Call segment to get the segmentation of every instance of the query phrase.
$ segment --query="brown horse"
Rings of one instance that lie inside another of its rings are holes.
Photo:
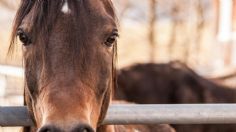
[[[194,103],[236,103],[236,90],[228,87],[217,84],[212,81],[202,77],[197,74],[187,66],[185,64],[178,62],[173,62],[165,64],[155,64],[151,63],[147,64],[139,64],[125,68],[121,70],[118,75],[118,87],[120,88],[115,91],[116,97],[118,99],[124,99],[132,102],[144,104],[171,104]],[[220,125],[176,125],[175,127],[177,132],[236,132],[236,125]]]
[[[161,125],[151,126],[153,129],[143,126],[100,126],[106,114],[111,99],[112,89],[115,85],[115,71],[116,51],[116,40],[118,36],[117,20],[113,8],[111,0],[22,0],[15,21],[10,49],[10,53],[13,51],[17,36],[22,43],[25,71],[25,102],[31,114],[35,124],[35,127],[24,128],[23,132],[92,132],[96,131],[101,132],[110,132],[125,131],[129,132],[136,131],[145,131],[170,132],[174,130],[167,125]]]

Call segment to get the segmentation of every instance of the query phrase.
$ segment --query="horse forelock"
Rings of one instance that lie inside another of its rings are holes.
[[[33,26],[31,33],[32,39],[40,38],[41,39],[47,39],[47,38],[39,36],[39,33],[43,31],[42,35],[45,36],[50,36],[50,31],[49,27],[52,27],[56,20],[58,15],[61,13],[66,13],[64,14],[71,13],[73,10],[73,15],[71,15],[76,23],[78,23],[78,25],[83,25],[80,27],[86,27],[85,25],[87,22],[80,18],[81,13],[80,12],[80,5],[85,6],[84,9],[87,5],[82,5],[86,3],[82,1],[84,0],[21,0],[21,3],[16,15],[14,22],[13,27],[10,44],[9,48],[8,53],[10,56],[13,52],[14,54],[14,49],[16,43],[17,31],[23,20],[33,9],[32,28]],[[113,18],[114,19],[114,23],[118,24],[117,19],[117,18],[114,12],[114,8],[110,0],[101,0],[103,1],[107,11],[111,13],[110,14]],[[82,40],[87,38],[82,36],[77,38],[81,40],[82,43],[85,40]]]

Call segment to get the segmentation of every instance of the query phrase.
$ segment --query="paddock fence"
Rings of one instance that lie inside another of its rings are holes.
[[[236,123],[236,104],[159,104],[151,105],[125,104],[116,104],[110,106],[106,117],[103,123],[104,125],[113,124],[171,124],[232,124]],[[30,117],[26,107],[0,107],[0,126],[29,126],[33,125]]]
[[[114,104],[109,107],[108,112],[103,124],[164,124],[162,123],[171,124],[236,124],[236,104],[151,104],[147,105],[135,104]],[[32,121],[26,107],[22,106],[17,107],[0,107],[0,126],[6,127],[9,126],[29,126],[33,125]],[[23,77],[24,71],[21,67],[15,67],[0,65],[0,74],[2,75],[18,77]],[[2,88],[3,84],[0,88]]]

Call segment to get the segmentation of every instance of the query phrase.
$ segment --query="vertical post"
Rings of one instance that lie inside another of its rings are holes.
[[[220,8],[219,25],[219,29],[218,40],[221,42],[227,42],[231,40],[232,23],[232,0],[220,0]]]
[[[6,91],[5,93],[6,89],[6,79],[4,75],[0,75],[0,98],[5,96],[5,95]]]
[[[233,17],[232,15],[233,22],[232,20],[233,32],[235,32],[236,30],[236,0],[233,0],[233,6],[232,13]]]
[[[232,50],[232,4],[233,6],[232,0],[220,0],[220,4],[219,2],[220,8],[219,25],[218,41],[222,44],[223,44],[223,48],[225,49],[225,54],[224,58],[225,62],[225,65],[229,65],[231,64]]]
[[[232,64],[235,65],[236,65],[236,0],[233,0],[233,5],[232,9],[233,7],[232,12],[232,42],[233,46],[232,51],[233,49],[232,54],[232,59],[231,57],[232,61]]]

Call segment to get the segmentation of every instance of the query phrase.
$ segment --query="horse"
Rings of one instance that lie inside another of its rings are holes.
[[[9,54],[14,53],[15,47],[17,40],[21,40],[23,55],[23,63],[25,71],[25,76],[24,99],[27,107],[34,123],[34,126],[22,128],[24,132],[110,132],[135,132],[139,131],[168,132],[174,132],[173,128],[168,125],[145,126],[141,125],[136,126],[128,125],[129,126],[101,125],[104,119],[112,99],[112,90],[116,85],[116,73],[117,39],[119,35],[118,30],[118,22],[113,5],[111,0],[21,0],[20,6],[17,12],[13,27],[11,43],[9,49]],[[151,127],[154,129],[149,129]]]
[[[178,61],[174,61],[174,62],[158,64],[153,63],[139,64],[133,65],[119,70],[118,75],[118,87],[115,91],[115,99],[122,99],[133,102],[143,104],[184,104],[188,103],[192,104],[197,103],[236,103],[236,90],[229,87],[218,84],[211,80],[205,78],[199,75],[190,68],[185,64]],[[210,125],[173,125],[177,132],[228,132],[236,132],[236,125],[230,124],[225,125],[216,124]]]

